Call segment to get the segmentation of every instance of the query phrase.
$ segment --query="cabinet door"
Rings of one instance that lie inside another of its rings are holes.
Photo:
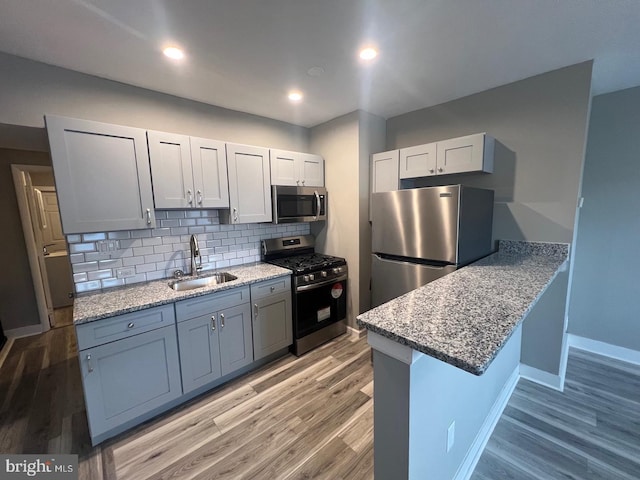
[[[229,208],[229,199],[228,180],[225,143],[220,141],[191,137],[191,152],[196,208]]]
[[[399,178],[404,179],[436,175],[436,165],[437,143],[427,144],[400,149],[399,156],[400,160],[399,173]]]
[[[90,433],[94,437],[178,398],[182,394],[175,326],[166,327],[88,349],[79,352],[82,378],[84,389]]]
[[[492,172],[493,156],[493,139],[483,134],[476,134],[442,141],[437,143],[437,166],[438,174],[447,174],[471,172],[483,171],[488,172]],[[485,147],[485,136],[489,143]]]
[[[65,234],[138,229],[155,227],[149,159],[145,130],[57,116],[45,116],[63,229]]]
[[[253,349],[251,323],[251,312],[250,303],[229,308],[218,312],[218,322],[220,334],[219,340],[222,375],[228,374],[240,368],[249,364],[253,361]]]
[[[270,149],[271,185],[296,186],[300,185],[299,171],[296,152],[292,152],[280,150]]]
[[[194,207],[194,191],[192,167],[188,136],[154,131],[147,131],[149,147],[150,162],[152,174],[154,202],[157,209],[169,208],[189,208]]]
[[[198,317],[177,324],[183,389],[186,393],[215,380],[221,376],[221,369],[217,320],[216,315],[212,314]]]
[[[372,155],[372,174],[371,193],[398,190],[399,188],[399,150],[377,153]]]
[[[300,156],[298,164],[300,173],[299,176],[300,177],[302,186],[319,187],[324,186],[324,160],[321,156],[313,154],[300,154]]]
[[[230,224],[247,223],[270,222],[272,217],[269,151],[267,148],[233,144],[227,144],[227,160],[229,179],[230,213]]]
[[[270,296],[260,299],[254,301],[253,308],[253,327],[254,359],[257,360],[288,346],[292,344],[292,310],[291,293],[289,292]]]

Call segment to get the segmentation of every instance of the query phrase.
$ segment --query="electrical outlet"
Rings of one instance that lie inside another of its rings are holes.
[[[453,446],[455,441],[455,421],[453,421],[448,428],[447,433],[447,452],[449,452]]]
[[[101,240],[96,242],[98,252],[102,253],[106,253],[115,251],[121,248],[120,247],[119,240]]]
[[[131,277],[135,275],[135,271],[133,267],[128,267],[126,268],[118,268],[116,271],[116,277],[119,279]]]

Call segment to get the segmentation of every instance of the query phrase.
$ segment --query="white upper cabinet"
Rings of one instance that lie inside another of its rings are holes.
[[[229,211],[221,213],[221,221],[230,224],[247,223],[270,222],[272,218],[271,189],[269,153],[269,148],[227,143],[227,161],[229,181],[229,196],[230,202]]]
[[[320,155],[272,149],[270,151],[271,173],[271,181],[272,185],[301,186],[320,187],[324,186],[324,160]]]
[[[155,207],[159,209],[183,208],[225,208],[229,206],[225,146],[223,142],[163,132],[147,131],[152,175]]]
[[[392,151],[377,153],[372,155],[371,193],[399,190],[399,150]]]
[[[438,174],[448,174],[474,172],[479,172],[492,173],[495,144],[495,139],[484,133],[471,135],[437,142],[437,168]]]
[[[399,154],[400,160],[399,175],[400,179],[420,177],[435,175],[437,167],[436,157],[437,153],[436,143],[427,144],[400,149]]]
[[[148,150],[145,130],[77,119],[48,115],[45,117],[58,196],[62,226],[65,234],[153,228],[155,223]]]

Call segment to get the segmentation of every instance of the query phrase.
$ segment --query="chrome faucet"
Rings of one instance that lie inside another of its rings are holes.
[[[202,269],[202,260],[200,252],[196,235],[192,234],[190,238],[190,248],[191,270],[191,276],[197,276],[199,271]],[[196,258],[198,258],[200,262],[196,263]]]

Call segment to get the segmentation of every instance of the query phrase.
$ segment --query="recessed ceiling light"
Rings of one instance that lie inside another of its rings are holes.
[[[375,58],[378,54],[377,50],[375,48],[371,47],[366,47],[361,50],[359,54],[360,58],[364,60],[371,60]]]
[[[309,76],[316,77],[323,75],[325,71],[322,67],[316,66],[315,66],[308,69],[307,73]]]
[[[298,102],[302,100],[303,96],[303,94],[299,91],[291,91],[288,93],[288,97],[290,101],[294,102]]]
[[[167,47],[163,49],[163,51],[164,55],[170,58],[178,60],[184,58],[184,52],[180,48],[174,47]]]

